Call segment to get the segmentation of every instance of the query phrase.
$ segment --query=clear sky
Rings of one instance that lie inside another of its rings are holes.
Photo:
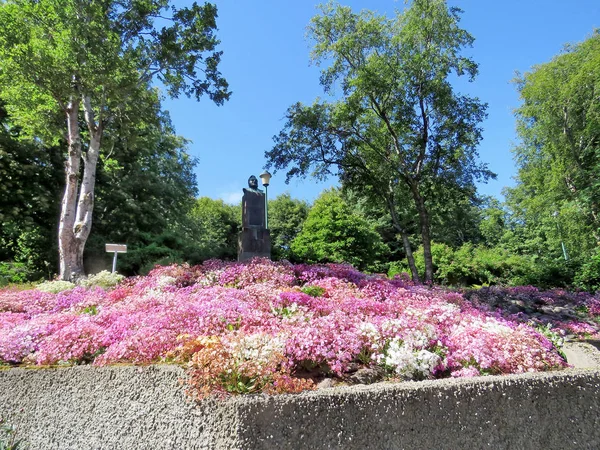
[[[164,106],[170,113],[177,133],[191,140],[189,152],[200,160],[196,170],[200,195],[237,203],[250,175],[260,175],[265,164],[264,151],[273,147],[272,137],[282,129],[286,109],[297,101],[312,103],[317,96],[325,97],[319,83],[319,68],[309,64],[310,43],[305,38],[306,26],[317,11],[318,0],[212,0],[217,4],[219,15],[217,22],[223,55],[221,71],[228,81],[233,93],[230,100],[219,108],[204,97],[199,103],[186,97],[164,101]],[[463,10],[461,26],[474,36],[475,44],[464,52],[479,64],[479,75],[473,83],[459,85],[459,90],[478,97],[488,104],[488,118],[483,124],[484,132],[479,151],[480,159],[499,175],[497,179],[479,187],[480,193],[500,197],[503,187],[511,185],[516,172],[512,159],[511,149],[516,141],[513,111],[520,103],[512,82],[516,71],[525,72],[535,65],[546,62],[559,53],[565,44],[579,42],[590,36],[594,28],[600,28],[600,0],[449,0],[449,6],[457,6]],[[313,179],[293,180],[286,186],[284,172],[276,172],[269,187],[269,199],[287,191],[294,197],[313,201],[323,189],[336,183],[316,184]],[[356,10],[369,9],[391,16],[395,9],[404,9],[404,1],[382,0],[350,0],[339,2]],[[178,6],[188,5],[192,1],[176,0]]]

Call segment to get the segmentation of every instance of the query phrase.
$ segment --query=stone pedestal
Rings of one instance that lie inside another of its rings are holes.
[[[239,236],[238,243],[238,261],[245,261],[256,257],[271,258],[271,239],[269,230],[265,229],[256,229],[244,228]]]

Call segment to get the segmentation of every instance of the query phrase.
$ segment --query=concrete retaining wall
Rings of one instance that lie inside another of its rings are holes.
[[[177,380],[185,375],[180,368],[169,366],[96,368],[84,366],[64,369],[15,369],[0,371],[0,415],[19,427],[19,435],[28,441],[31,449],[196,449],[205,448],[260,449],[479,449],[600,449],[600,370],[583,370],[501,377],[485,377],[467,380],[446,380],[327,389],[294,396],[259,396],[239,397],[223,402],[210,401],[197,405],[187,401]]]

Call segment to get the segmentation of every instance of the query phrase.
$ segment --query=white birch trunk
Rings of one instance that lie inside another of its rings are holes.
[[[59,232],[60,280],[71,280],[85,275],[83,256],[85,245],[91,231],[94,200],[94,194],[97,163],[101,144],[102,128],[95,123],[89,97],[83,96],[83,104],[85,117],[90,133],[90,141],[87,151],[83,156],[78,122],[79,102],[72,101],[67,111],[67,117],[69,141],[69,154],[66,170],[66,185],[62,205]],[[78,182],[81,157],[84,163],[83,173],[80,186]]]
[[[76,219],[76,210],[80,164],[81,154],[81,139],[78,122],[79,104],[79,99],[72,99],[66,109],[68,133],[68,155],[65,170],[66,177],[65,190],[62,200],[60,218],[58,238],[60,266],[59,278],[63,280],[69,280],[75,275],[82,272],[83,266],[77,262],[77,242],[74,235],[73,230]]]
[[[83,158],[84,166],[83,175],[80,188],[76,214],[76,219],[73,230],[75,237],[79,244],[81,261],[83,261],[83,250],[90,233],[92,225],[92,217],[94,202],[94,194],[96,174],[96,170],[100,147],[100,137],[96,134],[91,137],[89,147]]]

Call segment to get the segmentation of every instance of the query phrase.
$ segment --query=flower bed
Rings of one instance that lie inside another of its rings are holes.
[[[314,266],[255,260],[249,263],[230,263],[211,260],[198,267],[178,266],[158,267],[147,276],[127,279],[111,290],[94,287],[78,287],[61,292],[0,290],[0,364],[96,364],[177,362],[189,365],[190,394],[200,398],[213,394],[265,392],[296,392],[311,388],[324,377],[346,380],[359,370],[369,370],[381,377],[396,379],[417,379],[515,373],[559,369],[566,366],[550,338],[557,334],[547,325],[545,335],[517,314],[507,317],[480,301],[469,302],[461,293],[415,285],[405,279],[365,275],[348,266],[338,265]],[[597,307],[597,298],[588,296],[589,309]]]

